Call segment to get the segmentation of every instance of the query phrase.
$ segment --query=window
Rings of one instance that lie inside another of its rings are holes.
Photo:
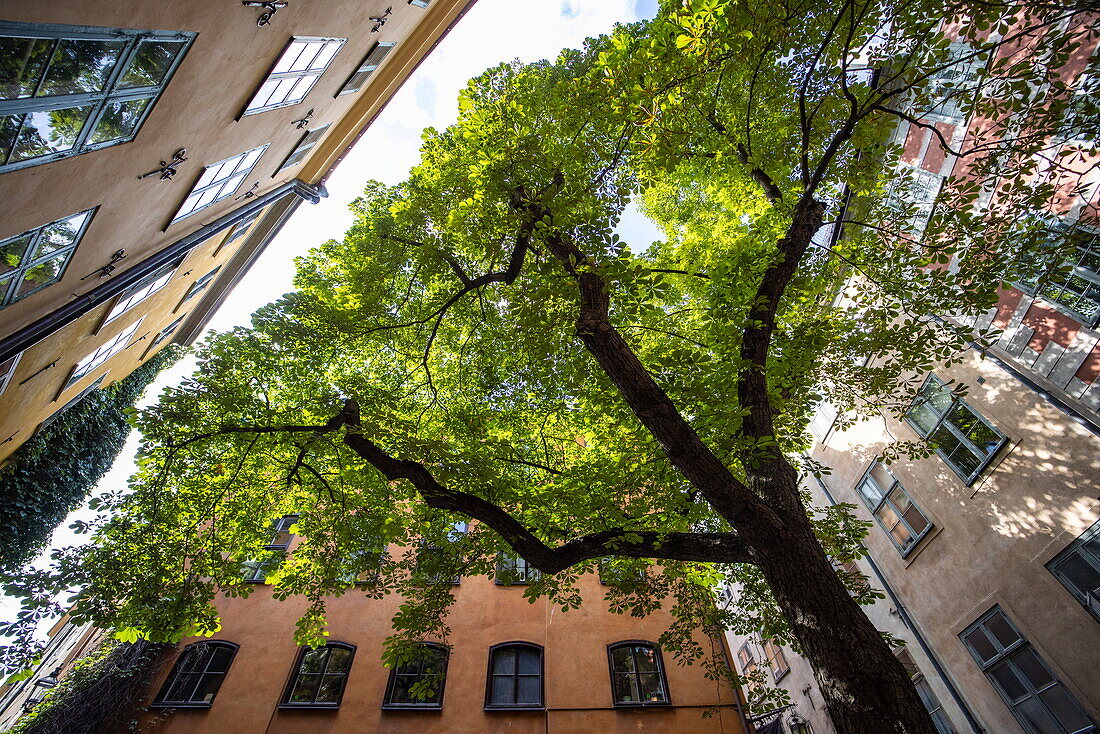
[[[936,202],[944,182],[944,177],[919,167],[900,165],[888,187],[886,195],[886,206],[900,216],[903,212],[907,216],[900,220],[900,228],[906,230],[914,238],[919,239],[923,234],[931,219]]]
[[[0,364],[0,395],[4,392],[10,383],[23,352],[20,352]]]
[[[900,483],[882,463],[876,459],[857,485],[856,490],[872,513],[880,526],[887,534],[903,556],[907,555],[920,541],[932,526],[918,506],[914,503]]]
[[[998,451],[1007,441],[1006,437],[975,411],[934,375],[929,375],[919,395],[907,412],[906,419],[920,435],[929,441],[943,460],[969,485]]]
[[[651,643],[640,641],[629,641],[612,645],[608,647],[614,706],[644,706],[669,704],[669,697],[659,649]]]
[[[0,309],[59,281],[91,219],[94,210],[90,209],[0,241]]]
[[[69,26],[0,22],[0,172],[46,163],[133,139],[185,54],[196,34]]]
[[[189,300],[207,287],[217,274],[220,269],[220,265],[206,274],[202,276],[193,283],[181,301],[181,304]]]
[[[305,134],[295,148],[279,168],[275,175],[280,172],[295,166],[302,162],[311,150],[324,134],[330,125],[326,124],[324,126],[310,130]]]
[[[179,656],[171,672],[153,702],[153,706],[192,707],[209,707],[214,700],[232,663],[238,648],[236,644],[220,641],[207,641],[192,644],[186,647]]]
[[[389,708],[406,708],[437,709],[442,708],[448,658],[447,648],[434,643],[421,643],[420,649],[415,657],[405,661],[391,669],[383,706]]]
[[[786,660],[782,648],[769,639],[763,640],[763,646],[768,665],[774,681],[779,681],[790,670],[789,665]]]
[[[1088,325],[1096,325],[1100,320],[1100,233],[1093,229],[1081,226],[1074,222],[1059,221],[1051,223],[1046,237],[1051,248],[1063,248],[1069,253],[1067,258],[1054,267],[1037,270],[1030,279],[1018,284],[1025,291],[1057,305]]]
[[[455,564],[457,560],[442,547],[423,541],[418,551],[417,562],[413,574],[419,584],[457,584],[461,583],[461,577],[456,568]],[[457,542],[468,532],[468,524],[465,520],[452,523],[447,529],[445,535],[449,543]]]
[[[87,356],[75,366],[63,389],[67,389],[128,346],[130,340],[135,334],[143,319],[139,320]]]
[[[275,520],[271,523],[269,539],[263,549],[265,553],[261,559],[247,561],[242,564],[243,581],[265,583],[267,574],[275,570],[281,562],[295,536],[289,529],[297,522],[299,515],[289,515]]]
[[[522,557],[513,553],[500,553],[497,558],[495,580],[496,584],[507,585],[526,584],[538,579],[540,575],[539,571],[532,566]]]
[[[185,315],[178,318],[164,328],[153,338],[147,351],[149,351],[155,348],[174,333],[183,321],[186,316]]]
[[[408,4],[415,6],[415,7],[424,8],[428,7],[430,0],[408,0]]]
[[[1072,694],[1059,682],[1047,665],[999,608],[995,607],[959,635],[983,672],[1027,732],[1031,734],[1046,734],[1050,732],[1073,734],[1095,731],[1093,723]]]
[[[123,291],[116,300],[115,304],[104,320],[104,324],[109,323],[166,286],[171,280],[182,261],[182,258],[165,266]]]
[[[759,689],[759,682],[756,675],[758,668],[757,662],[754,654],[750,646],[750,642],[746,641],[739,649],[737,653],[738,662],[743,676],[747,678],[746,684],[747,694],[750,701],[756,699],[761,692]]]
[[[951,44],[947,58],[934,66],[941,66],[947,63],[951,65],[936,72],[929,79],[928,93],[933,102],[933,106],[921,116],[929,119],[957,125],[963,124],[967,118],[963,108],[973,99],[973,91],[979,83],[985,64],[980,54],[963,61],[963,59],[974,54],[974,49],[966,43],[955,42]]]
[[[235,224],[227,236],[218,247],[218,251],[228,245],[244,236],[250,227],[259,217],[262,212],[258,210],[250,214],[246,217]]]
[[[598,573],[601,584],[626,588],[637,586],[645,582],[646,574],[642,569],[628,565],[622,559],[600,558],[598,566]]]
[[[344,643],[334,642],[315,649],[301,648],[294,672],[279,707],[339,708],[340,703],[355,652],[355,647]]]
[[[290,42],[242,114],[247,115],[301,103],[347,39],[295,37]]]
[[[336,96],[358,92],[365,84],[367,79],[373,71],[377,69],[396,44],[396,42],[379,42],[370,51],[362,63],[351,76]]]
[[[486,696],[485,708],[542,708],[543,704],[543,649],[539,646],[527,643],[509,643],[493,646],[490,650],[489,675]]]
[[[228,158],[206,167],[189,194],[173,218],[173,223],[234,194],[244,180],[250,173],[268,146],[264,145]]]
[[[932,719],[938,734],[958,734],[943,711],[942,706],[906,648],[899,647],[893,652],[910,677],[924,706]]]
[[[342,571],[337,579],[347,585],[369,584],[377,581],[387,560],[387,550],[385,544],[378,544],[376,547],[358,550],[346,553],[341,560]]]
[[[1047,564],[1047,568],[1094,617],[1100,620],[1100,521],[1098,521]]]

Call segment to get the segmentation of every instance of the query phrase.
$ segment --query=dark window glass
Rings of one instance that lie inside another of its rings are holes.
[[[504,585],[526,584],[539,579],[539,571],[529,564],[524,558],[512,553],[501,553],[497,559],[495,579],[496,583]]]
[[[213,702],[236,653],[237,646],[231,643],[212,641],[192,644],[183,650],[154,701],[155,706],[183,706],[206,707]]]
[[[1066,689],[999,607],[995,607],[963,632],[960,636],[979,666],[1028,734],[1082,734],[1095,731],[1093,722],[1070,692]]]
[[[0,171],[51,161],[133,138],[196,34],[0,22]]]
[[[413,708],[441,708],[445,686],[448,652],[443,646],[431,643],[422,643],[419,654],[410,660],[403,662],[391,670],[384,705],[388,707]]]
[[[280,705],[287,707],[314,707],[335,708],[339,706],[355,651],[354,647],[340,643],[332,643],[322,647],[313,649],[305,648],[301,650],[295,670]]]
[[[858,484],[856,490],[872,513],[880,526],[903,555],[909,553],[932,526],[918,506],[914,503],[900,483],[884,465],[876,460],[868,470]]]
[[[660,655],[658,649],[651,644],[642,642],[626,642],[609,646],[609,653],[614,705],[621,706],[667,705],[669,701],[666,682]]]
[[[0,309],[60,280],[91,219],[94,210],[87,210],[6,239],[0,239]]]
[[[1094,524],[1045,566],[1066,588],[1096,619],[1100,620],[1100,520]]]
[[[536,646],[524,644],[508,644],[494,647],[490,652],[490,668],[486,704],[487,708],[513,708],[517,707],[542,708],[542,649]]]
[[[968,484],[973,481],[1007,439],[964,401],[956,396],[943,382],[933,375],[929,375],[920,393],[906,414],[906,419],[922,437],[926,438],[943,460]]]
[[[1049,258],[1034,270],[1030,276],[1018,284],[1024,290],[1062,307],[1087,325],[1096,325],[1100,317],[1100,234],[1094,229],[1080,225],[1075,222],[1058,221],[1051,223],[1043,235],[1050,250],[1059,252],[1059,257],[1052,263]]]
[[[261,558],[245,561],[242,565],[242,576],[244,581],[255,582],[265,582],[267,576],[277,568],[285,557],[294,536],[290,529],[298,519],[298,515],[289,515],[272,521],[269,538],[263,549],[264,553]]]
[[[359,91],[366,83],[372,72],[378,68],[395,46],[397,42],[379,42],[373,47],[364,60],[348,80],[338,94],[338,96]]]

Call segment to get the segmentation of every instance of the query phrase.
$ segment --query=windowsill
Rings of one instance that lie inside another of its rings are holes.
[[[277,705],[279,709],[290,710],[319,710],[334,711],[339,709],[340,703],[281,703]]]
[[[501,711],[506,712],[520,712],[527,711],[532,712],[545,711],[545,706],[541,704],[537,705],[487,705],[482,708],[487,712]]]
[[[381,709],[385,711],[403,711],[442,712],[442,704],[382,704]]]
[[[791,672],[789,667],[783,671],[777,676],[773,676],[773,682],[778,683]]]
[[[659,709],[665,709],[672,708],[671,702],[666,701],[662,702],[615,702],[612,706],[616,709],[650,709],[654,708]]]
[[[165,709],[174,708],[203,709],[208,709],[212,707],[212,702],[173,702],[159,701],[148,704],[150,708],[161,708]]]

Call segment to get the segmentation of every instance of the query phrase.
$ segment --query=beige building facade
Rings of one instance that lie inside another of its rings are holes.
[[[13,0],[0,8],[0,343],[0,461],[83,394],[121,379],[167,343],[194,341],[215,308],[301,203],[320,200],[328,174],[423,58],[462,15],[470,0],[280,2],[97,3]]]

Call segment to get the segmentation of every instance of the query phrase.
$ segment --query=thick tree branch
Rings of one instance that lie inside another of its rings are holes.
[[[717,563],[754,563],[753,554],[744,542],[733,533],[666,533],[617,529],[588,534],[555,547],[546,544],[504,509],[476,495],[450,489],[439,482],[424,465],[416,461],[396,459],[361,433],[358,405],[354,400],[347,400],[339,417],[348,427],[344,443],[391,481],[408,480],[430,507],[461,513],[490,527],[530,563],[544,573],[557,573],[589,559],[611,556]]]

